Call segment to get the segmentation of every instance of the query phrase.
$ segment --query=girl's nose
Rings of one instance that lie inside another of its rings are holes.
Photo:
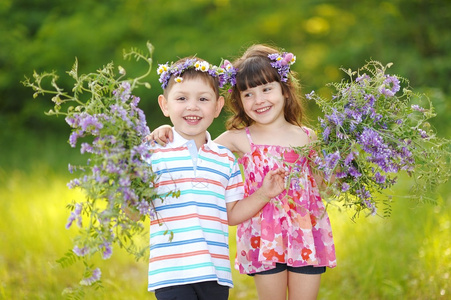
[[[257,93],[256,95],[255,102],[256,104],[260,104],[264,102],[265,102],[265,95],[262,93]]]

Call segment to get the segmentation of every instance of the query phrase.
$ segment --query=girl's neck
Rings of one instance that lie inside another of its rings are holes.
[[[275,145],[285,147],[294,147],[303,146],[309,142],[309,138],[305,132],[301,127],[292,124],[285,121],[284,123],[275,124],[271,125],[259,124],[252,124],[249,128],[252,139],[254,144],[261,145]]]
[[[248,126],[253,129],[262,133],[268,132],[266,133],[280,132],[292,126],[292,124],[283,119],[283,120],[276,122],[275,122],[268,124],[256,123],[255,121],[252,125]]]

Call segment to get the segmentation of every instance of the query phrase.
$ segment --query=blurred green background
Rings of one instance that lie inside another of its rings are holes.
[[[269,43],[294,53],[298,59],[292,70],[297,71],[305,94],[313,90],[328,95],[326,84],[344,78],[339,67],[356,69],[371,59],[394,64],[390,72],[408,78],[415,92],[426,92],[439,114],[431,121],[440,136],[449,138],[451,131],[451,0],[398,0],[390,1],[368,0],[307,1],[269,0],[242,1],[234,0],[111,0],[107,1],[19,0],[1,0],[0,5],[0,195],[0,299],[61,299],[61,291],[80,278],[82,268],[62,269],[54,263],[71,245],[72,231],[65,231],[64,225],[68,215],[65,205],[80,194],[66,189],[65,183],[71,178],[67,171],[67,164],[86,159],[67,144],[69,129],[63,118],[47,117],[43,112],[51,108],[51,102],[45,99],[32,99],[33,92],[21,84],[24,76],[31,77],[34,69],[39,72],[55,70],[60,76],[59,84],[69,91],[73,83],[66,73],[78,58],[80,73],[89,73],[112,61],[126,68],[128,75],[140,75],[141,65],[133,61],[123,61],[122,50],[136,47],[145,51],[146,40],[155,46],[153,58],[155,65],[194,54],[216,65],[223,59],[232,60],[240,55],[246,47],[254,43]],[[443,186],[436,206],[431,204],[417,205],[414,199],[399,198],[394,204],[392,218],[360,218],[353,224],[347,214],[331,211],[339,267],[324,274],[319,299],[445,299],[450,296],[451,248],[450,186]],[[152,298],[146,291],[146,262],[137,262],[118,250],[110,261],[101,261],[105,290],[87,295],[88,299],[135,299]],[[169,121],[162,116],[156,101],[161,89],[154,71],[148,79],[153,88],[136,90],[151,129]],[[250,278],[234,273],[235,288],[231,292],[231,299],[255,299],[255,289]],[[224,130],[224,112],[210,130],[214,137]],[[319,110],[309,102],[307,113],[314,124]],[[231,253],[234,246],[233,228],[231,228]],[[402,195],[404,186],[397,187]]]

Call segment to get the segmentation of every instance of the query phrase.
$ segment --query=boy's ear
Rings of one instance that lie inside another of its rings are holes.
[[[162,94],[161,93],[158,97],[158,103],[164,115],[164,116],[169,117],[169,113],[167,105],[167,101],[164,95]]]
[[[215,117],[216,118],[218,117],[224,105],[225,101],[223,96],[220,96],[218,99],[216,104]]]

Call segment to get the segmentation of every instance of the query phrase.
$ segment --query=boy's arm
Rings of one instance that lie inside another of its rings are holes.
[[[232,226],[237,225],[252,217],[268,203],[270,199],[280,194],[285,188],[285,176],[288,175],[286,170],[280,168],[268,172],[264,179],[262,186],[250,196],[242,200],[229,203],[226,204],[228,219],[228,224]]]

